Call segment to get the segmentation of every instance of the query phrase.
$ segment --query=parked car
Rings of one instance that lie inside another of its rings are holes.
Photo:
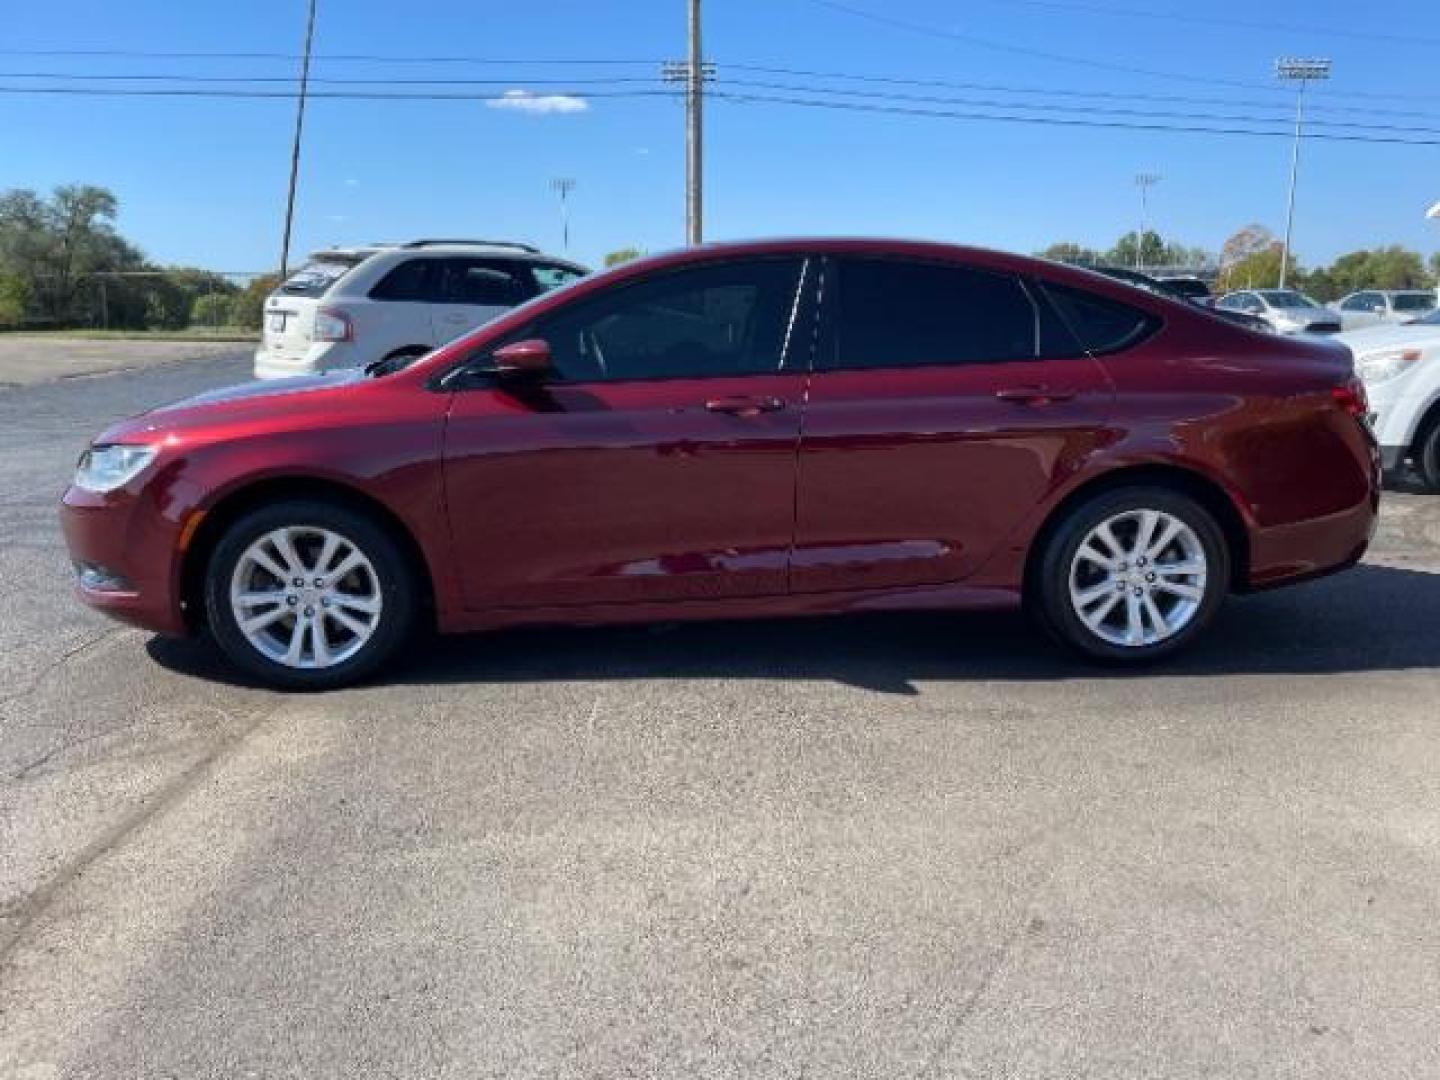
[[[330,688],[370,674],[427,621],[452,632],[528,623],[591,623],[902,609],[1027,607],[1053,636],[1086,656],[1114,662],[1153,660],[1193,641],[1229,592],[1274,586],[1343,568],[1362,557],[1377,516],[1378,456],[1348,351],[1327,341],[1257,336],[1184,305],[1070,267],[978,249],[885,240],[790,240],[705,246],[636,261],[538,298],[393,373],[353,371],[218,391],[111,426],[85,453],[63,501],[62,520],[83,600],[116,617],[172,636],[207,627],[235,665],[275,685]]]
[[[373,245],[316,252],[264,302],[262,342],[254,357],[254,377],[261,379],[306,375],[378,362],[392,364],[412,359],[492,319],[516,305],[586,274],[584,267],[545,255],[529,245],[507,242],[451,240],[419,240],[397,245]]]
[[[1307,333],[1331,333],[1340,331],[1339,317],[1300,292],[1289,289],[1250,289],[1228,293],[1215,302],[1218,310],[1237,310],[1264,319],[1275,332],[1282,334]]]
[[[1349,347],[1354,355],[1357,373],[1366,385],[1372,409],[1372,424],[1381,447],[1382,464],[1389,471],[1410,461],[1431,490],[1440,491],[1440,311],[1432,310],[1428,315],[1405,324],[1383,324],[1343,333],[1336,339]]]
[[[1423,316],[1437,307],[1436,291],[1430,290],[1365,290],[1352,293],[1328,305],[1340,316],[1342,330],[1352,330],[1382,323],[1403,323]]]
[[[1196,305],[1208,313],[1256,332],[1267,333],[1276,332],[1269,321],[1241,310],[1215,307],[1210,301],[1208,289],[1197,279],[1159,279],[1129,268],[1105,265],[1099,265],[1089,268],[1096,272],[1156,294]],[[1197,295],[1195,290],[1178,283],[1192,280],[1204,290],[1204,295]]]
[[[1211,291],[1208,285],[1197,277],[1186,275],[1174,275],[1158,278],[1159,282],[1170,291],[1196,303],[1205,304],[1211,297]]]

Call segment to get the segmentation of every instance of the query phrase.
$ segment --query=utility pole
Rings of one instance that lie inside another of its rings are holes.
[[[1134,183],[1140,188],[1142,206],[1139,231],[1137,235],[1135,265],[1136,271],[1143,271],[1143,243],[1147,231],[1148,203],[1148,190],[1162,179],[1159,173],[1145,172],[1136,174]]]
[[[1281,255],[1278,286],[1283,289],[1286,284],[1291,245],[1295,196],[1303,125],[1303,108],[1305,88],[1309,82],[1327,80],[1330,75],[1332,61],[1328,58],[1294,59],[1282,58],[1275,62],[1276,75],[1281,80],[1298,82],[1295,127],[1287,202],[1286,223]]]
[[[301,69],[291,159],[281,255],[279,265],[279,277],[282,282],[287,276],[290,244],[301,146],[316,13],[316,0],[308,0],[308,14]]]
[[[685,88],[686,126],[686,240],[688,245],[699,245],[703,240],[703,87],[705,82],[713,79],[715,72],[713,63],[702,60],[700,0],[688,0],[688,59],[682,62],[668,61],[662,64],[662,78],[668,83],[682,83]]]
[[[561,212],[563,251],[569,252],[569,222],[568,199],[569,193],[575,189],[576,181],[572,178],[555,178],[550,181],[551,188],[558,194]]]

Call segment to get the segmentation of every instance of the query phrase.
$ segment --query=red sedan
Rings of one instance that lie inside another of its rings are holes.
[[[370,674],[426,622],[452,632],[526,623],[585,623],[898,609],[1026,606],[1055,637],[1085,654],[1108,660],[1150,660],[1193,640],[1228,593],[1279,585],[1350,566],[1362,556],[1377,519],[1379,462],[1347,351],[1333,344],[1261,335],[1084,271],[996,252],[909,242],[821,240],[716,245],[642,260],[544,296],[397,371],[374,370],[242,386],[153,411],[107,430],[84,455],[61,512],[82,599],[113,616],[170,636],[207,628],[234,663],[269,682],[302,689],[335,686]]]

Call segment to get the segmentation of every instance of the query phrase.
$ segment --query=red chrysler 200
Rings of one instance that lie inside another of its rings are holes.
[[[1288,583],[1352,565],[1363,555],[1377,519],[1379,462],[1347,351],[1330,343],[1262,335],[1085,271],[1001,253],[925,243],[830,239],[722,244],[648,258],[545,295],[404,367],[256,384],[204,395],[112,426],[84,453],[61,513],[83,600],[113,616],[168,636],[208,629],[236,665],[269,682],[296,688],[333,687],[370,674],[427,621],[446,632],[528,623],[585,623],[909,609],[1026,607],[1061,642],[1100,660],[1147,660],[1177,650],[1204,628],[1227,593]]]

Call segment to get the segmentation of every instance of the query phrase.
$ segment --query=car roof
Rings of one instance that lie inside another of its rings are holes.
[[[475,241],[442,239],[401,242],[381,242],[368,244],[341,246],[314,251],[308,256],[313,261],[340,261],[358,263],[377,255],[398,255],[422,252],[478,254],[488,256],[516,258],[529,261],[540,260],[578,266],[570,260],[550,255],[530,245],[517,242],[497,241]]]

